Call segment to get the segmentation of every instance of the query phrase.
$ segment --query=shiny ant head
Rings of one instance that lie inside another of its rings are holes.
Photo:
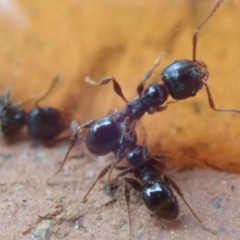
[[[11,135],[20,130],[25,126],[26,122],[27,113],[26,112],[22,107],[22,103],[15,102],[10,100],[11,91],[10,87],[0,98],[0,115],[1,131],[3,135],[8,136],[6,135]]]
[[[203,87],[208,78],[208,73],[207,66],[200,60],[179,60],[175,61],[163,70],[161,76],[163,81],[167,87],[171,96],[176,100],[180,100],[185,99],[189,97],[195,96],[198,91]]]
[[[11,104],[9,104],[1,109],[0,117],[1,125],[1,131],[5,136],[10,135],[20,130],[24,127],[26,123],[27,113],[20,107],[12,107]]]
[[[154,212],[160,218],[166,220],[171,220],[176,219],[179,213],[179,207],[177,199],[174,195],[171,189],[164,183],[159,180],[155,180],[157,181],[152,181],[147,183],[142,191],[142,197],[144,202],[148,209]]]

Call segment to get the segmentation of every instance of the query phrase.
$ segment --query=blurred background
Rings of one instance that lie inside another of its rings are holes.
[[[4,91],[15,77],[19,79],[14,86],[12,98],[21,101],[29,97],[46,91],[55,73],[59,73],[63,80],[54,92],[41,104],[57,107],[72,113],[74,117],[80,124],[90,119],[100,118],[115,108],[121,110],[125,104],[114,92],[111,84],[99,87],[90,86],[84,82],[84,77],[89,76],[96,81],[106,76],[113,76],[119,81],[126,97],[130,100],[136,96],[136,87],[143,73],[151,66],[162,51],[167,53],[165,57],[149,81],[160,81],[160,74],[162,69],[175,60],[179,59],[192,58],[192,35],[194,28],[206,17],[215,1],[181,0],[158,1],[136,0],[131,1],[121,0],[93,0],[83,1],[75,0],[63,1],[51,0],[47,1],[13,0],[0,0],[0,90]],[[239,147],[240,125],[240,118],[237,114],[217,113],[210,109],[204,88],[196,97],[170,105],[166,111],[152,115],[146,115],[140,123],[145,127],[148,136],[147,140],[152,151],[161,151],[166,152],[173,156],[177,165],[197,165],[202,166],[211,165],[227,171],[240,171],[240,152]],[[197,52],[197,57],[205,61],[209,69],[210,75],[208,83],[215,99],[216,106],[223,107],[240,108],[240,81],[239,62],[240,56],[239,1],[226,0],[212,18],[199,33]],[[138,133],[141,137],[141,127]]]

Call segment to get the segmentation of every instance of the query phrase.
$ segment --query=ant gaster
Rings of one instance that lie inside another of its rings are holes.
[[[35,108],[31,109],[28,113],[26,124],[27,124],[28,135],[33,139],[44,142],[53,140],[54,139],[65,130],[69,125],[69,117],[67,114],[63,113],[59,110],[58,109],[46,106],[42,107],[39,106],[39,102],[46,98],[52,91],[55,87],[59,80],[59,75],[56,75],[54,78],[52,83],[50,87],[46,93],[35,102]]]

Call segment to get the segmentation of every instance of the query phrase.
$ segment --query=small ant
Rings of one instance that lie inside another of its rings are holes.
[[[33,99],[31,98],[26,101],[22,103],[15,102],[10,100],[11,88],[9,88],[5,94],[1,97],[0,102],[0,111],[1,129],[4,136],[9,136],[14,134],[20,130],[26,125],[27,127],[28,134],[32,139],[44,142],[50,141],[63,132],[69,125],[69,120],[67,114],[63,113],[56,108],[46,107],[40,107],[38,103],[48,96],[52,91],[56,85],[59,80],[59,75],[56,75],[53,80],[51,85],[47,92],[42,96],[35,102],[35,107],[28,112],[23,109],[23,104]]]
[[[165,220],[173,220],[177,218],[179,214],[179,208],[178,201],[173,191],[174,190],[184,202],[195,218],[204,229],[212,233],[216,234],[215,230],[206,227],[188,203],[179,187],[171,178],[164,174],[166,166],[165,158],[172,159],[169,155],[162,153],[150,154],[145,140],[142,145],[133,145],[126,154],[126,158],[129,164],[127,167],[115,165],[115,170],[120,170],[115,179],[111,180],[111,184],[115,183],[120,177],[123,177],[124,189],[124,196],[128,211],[129,227],[129,232],[131,237],[130,204],[130,192],[127,185],[129,185],[136,190],[140,192],[143,201],[147,208],[155,214],[159,218]],[[110,169],[111,163],[101,171],[97,178],[82,199],[74,209],[70,212],[69,216],[72,216],[72,214],[80,205],[86,201],[89,194],[98,181],[104,177]],[[134,174],[134,178],[124,177],[128,174]]]
[[[130,166],[125,167],[121,166],[115,166],[116,170],[117,169],[121,171],[113,181],[116,181],[120,177],[122,177],[130,173],[134,175],[135,178],[124,177],[124,190],[125,200],[128,210],[128,214],[130,230],[130,234],[131,236],[130,213],[130,197],[129,190],[127,184],[136,190],[140,192],[144,203],[148,209],[154,213],[158,218],[165,220],[173,220],[177,218],[179,214],[179,208],[178,201],[172,190],[173,189],[184,202],[188,208],[195,218],[204,229],[211,232],[215,234],[216,231],[205,226],[203,223],[188,203],[178,185],[169,177],[164,173],[165,167],[166,169],[165,163],[162,159],[171,158],[169,155],[161,153],[154,154],[150,154],[147,146],[145,140],[142,145],[136,145],[130,149],[126,156],[126,158]]]

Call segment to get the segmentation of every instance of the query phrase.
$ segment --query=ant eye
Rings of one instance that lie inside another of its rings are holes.
[[[157,181],[155,182],[151,182],[147,183],[147,184],[143,190],[142,193],[143,200],[145,204],[151,211],[155,212],[158,217],[162,219],[169,220],[174,219],[178,216],[179,212],[179,209],[178,202],[171,189],[167,186]]]

